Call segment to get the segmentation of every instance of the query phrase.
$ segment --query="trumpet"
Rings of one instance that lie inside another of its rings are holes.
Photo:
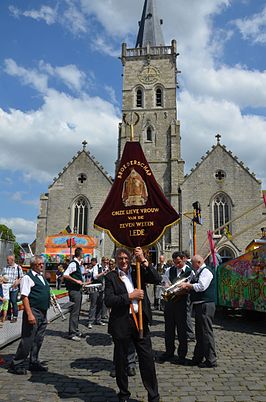
[[[180,285],[183,283],[188,281],[188,278],[181,278],[183,279],[178,279],[175,283],[168,287],[163,289],[162,294],[162,298],[166,301],[171,301],[169,300],[175,301],[179,300],[183,295],[187,294],[187,291],[183,289],[180,289]]]
[[[66,317],[63,312],[57,300],[55,295],[51,292],[50,295],[50,303],[53,308],[54,312],[57,314],[59,313],[61,317],[62,321],[66,320]]]

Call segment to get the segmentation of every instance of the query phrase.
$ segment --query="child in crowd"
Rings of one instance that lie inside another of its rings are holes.
[[[2,326],[5,320],[6,320],[8,308],[9,300],[9,293],[10,285],[8,282],[8,277],[7,275],[3,275],[0,279],[0,281],[2,292],[2,298],[0,297],[0,301],[2,299],[2,303],[1,310],[2,316],[1,314],[0,325]]]

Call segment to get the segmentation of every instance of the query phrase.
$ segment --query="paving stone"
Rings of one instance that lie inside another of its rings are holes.
[[[68,319],[64,322],[57,320],[49,324],[40,356],[47,364],[49,369],[47,373],[29,373],[25,376],[15,376],[7,372],[7,364],[0,367],[0,401],[43,402],[113,402],[117,401],[117,388],[115,380],[108,375],[112,365],[113,347],[110,337],[107,333],[107,327],[96,327],[89,331],[83,324],[79,327],[87,336],[78,343],[72,342],[65,337],[68,327]],[[251,401],[266,402],[265,378],[266,372],[265,352],[265,332],[260,322],[248,322],[240,317],[235,320],[218,314],[216,318],[215,333],[218,357],[218,367],[214,369],[201,369],[197,367],[180,366],[168,363],[156,365],[160,393],[162,402],[247,402]],[[156,357],[164,351],[164,340],[163,336],[164,326],[162,314],[154,314],[157,323],[151,329],[153,345]],[[137,369],[137,375],[128,379],[132,402],[147,402],[147,395]],[[9,362],[18,347],[17,341],[2,348],[1,353]],[[188,359],[192,357],[195,344],[189,343]],[[13,381],[17,384],[11,391],[10,386]],[[84,310],[86,314],[88,307],[86,303]]]

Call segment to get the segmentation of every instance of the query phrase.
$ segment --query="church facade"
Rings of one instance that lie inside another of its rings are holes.
[[[159,254],[165,254],[168,259],[175,250],[192,249],[192,203],[199,201],[202,211],[202,225],[197,225],[197,252],[206,256],[208,252],[207,230],[213,230],[219,250],[225,258],[238,256],[252,238],[258,237],[263,224],[261,182],[220,142],[220,136],[217,136],[217,144],[212,147],[189,174],[184,175],[184,162],[181,155],[180,123],[177,119],[177,106],[176,93],[178,85],[177,80],[177,51],[175,39],[169,46],[165,45],[161,26],[163,21],[158,18],[155,0],[145,0],[135,48],[128,48],[126,44],[122,44],[123,83],[122,116],[118,136],[118,159],[115,166],[118,167],[125,143],[132,138],[131,126],[134,125],[134,140],[139,141],[157,181],[172,205],[180,214],[180,223],[168,230],[160,241],[153,249],[153,258],[155,262]],[[93,221],[100,209],[111,187],[112,180],[84,148],[53,182],[47,194],[41,196],[37,230],[37,251],[42,252],[46,236],[59,232],[68,225],[80,233],[84,232],[84,226],[77,224],[76,216],[82,211],[82,219],[86,219],[86,230],[94,234]],[[113,245],[106,239],[105,254],[111,255]],[[228,221],[227,232],[231,235],[224,237],[224,229],[219,229]],[[79,201],[88,207],[81,209]],[[250,210],[243,218],[235,219]],[[97,189],[96,194],[91,189]]]

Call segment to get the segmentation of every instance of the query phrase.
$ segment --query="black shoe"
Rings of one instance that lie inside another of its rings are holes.
[[[217,367],[217,363],[210,363],[206,361],[203,362],[198,364],[198,367],[203,368],[212,368]]]
[[[11,363],[10,368],[9,366],[8,372],[13,374],[20,375],[26,375],[27,373],[27,371],[25,367],[17,366],[17,367]]]
[[[174,358],[174,354],[163,353],[159,358],[159,362],[161,362],[170,361],[170,362],[174,360],[175,356]]]
[[[109,375],[111,376],[109,377],[115,378],[116,377],[116,373],[115,369],[113,369],[111,370]]]
[[[201,362],[201,361],[193,359],[191,360],[187,360],[186,365],[189,366],[197,366],[202,363]]]
[[[30,363],[29,368],[30,371],[43,372],[47,372],[48,370],[49,369],[41,364],[42,363],[37,362],[35,363]]]
[[[136,371],[134,367],[129,367],[127,370],[127,371],[128,376],[135,376],[136,375]]]
[[[176,361],[176,364],[182,365],[186,365],[186,359],[184,358],[178,357]]]

